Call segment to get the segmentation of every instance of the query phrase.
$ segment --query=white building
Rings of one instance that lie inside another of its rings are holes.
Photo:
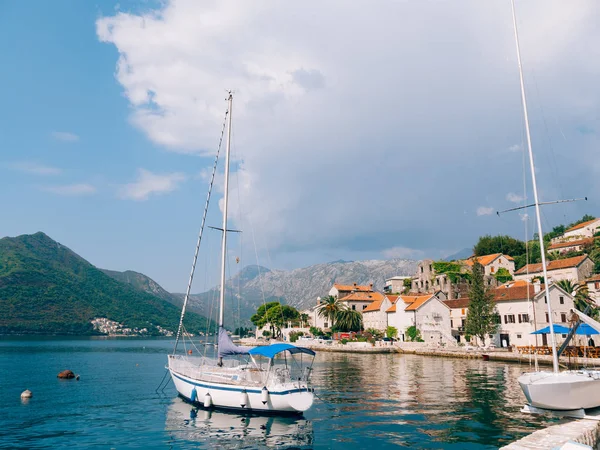
[[[582,239],[560,242],[556,242],[551,244],[548,248],[548,253],[563,254],[571,252],[579,252],[584,250],[584,248],[593,244],[595,238],[586,238]]]
[[[583,255],[569,258],[550,261],[547,262],[547,271],[550,281],[556,282],[562,280],[570,280],[575,282],[582,281],[590,277],[594,268],[594,262],[586,255]],[[543,276],[542,263],[529,264],[516,271],[514,276],[515,280],[519,280],[530,281],[534,278]]]
[[[469,302],[468,298],[445,300],[444,302],[450,309],[450,319],[451,333],[459,343],[462,342],[466,342],[464,335],[465,335],[464,330]]]
[[[488,343],[493,341],[496,346],[550,345],[548,335],[538,335],[537,340],[535,335],[530,334],[535,330],[543,328],[549,325],[549,321],[543,286],[538,283],[531,283],[521,280],[506,283],[494,290],[494,297],[499,318],[499,328],[497,334],[488,337]],[[569,327],[570,310],[574,307],[573,297],[557,285],[551,284],[549,294],[553,315],[553,323]],[[468,299],[445,301],[445,304],[452,309],[453,334],[458,335],[461,343],[465,341],[463,330],[456,324],[456,320],[465,320],[468,312]],[[558,336],[561,343],[565,336]]]
[[[594,234],[600,231],[600,219],[594,219],[589,221],[581,223],[572,227],[565,231],[561,239],[566,240],[572,240],[576,239],[589,238],[594,236]]]
[[[590,298],[597,304],[600,305],[600,274],[596,274],[584,281],[587,285]]]
[[[442,302],[447,299],[443,292],[439,291],[434,294],[428,294],[420,296],[399,296],[391,307],[386,310],[388,325],[398,329],[398,338],[403,341],[406,340],[406,329],[414,325],[420,332],[423,339],[427,342],[451,344],[455,344],[456,340],[452,337],[450,323],[450,308]]]
[[[502,268],[506,269],[512,276],[515,271],[515,264],[514,259],[510,256],[499,253],[476,257],[472,257],[466,260],[465,259],[465,264],[471,268],[473,267],[475,259],[484,267],[484,275],[489,276],[493,276]]]
[[[398,293],[398,294],[403,292],[405,287],[404,286],[404,280],[413,278],[410,276],[395,276],[386,280],[385,281],[384,292],[392,294]]]
[[[394,304],[399,296],[389,294],[384,296],[382,300],[378,300],[371,303],[367,308],[362,311],[363,317],[363,328],[366,330],[370,328],[382,331],[382,332],[386,330],[388,325],[388,319],[386,311]]]

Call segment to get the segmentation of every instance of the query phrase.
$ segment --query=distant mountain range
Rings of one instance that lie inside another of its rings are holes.
[[[111,272],[109,276],[63,245],[53,240],[42,232],[33,234],[0,239],[0,334],[23,333],[54,334],[94,334],[91,319],[102,317],[118,322],[129,328],[147,329],[149,334],[159,334],[159,327],[176,332],[181,310],[171,302],[177,301],[146,276],[132,272]],[[206,331],[206,319],[194,313],[189,313],[186,323],[189,332]]]
[[[465,248],[461,250],[451,255],[450,255],[443,259],[444,261],[448,261],[463,260],[468,258],[472,256],[473,254],[473,249],[471,248]]]
[[[104,317],[132,327],[162,327],[175,332],[184,295],[169,293],[147,275],[132,271],[121,272],[97,268],[66,247],[40,232],[35,234],[0,239],[0,334],[13,333],[57,333],[92,334],[91,318]],[[249,265],[227,281],[225,325],[230,329],[250,325],[249,318],[263,302],[280,301],[302,310],[314,305],[318,296],[327,295],[333,283],[352,284],[373,284],[376,290],[383,290],[386,279],[396,275],[413,275],[416,269],[417,261],[402,259],[387,260],[347,261],[340,260],[288,271],[274,270],[255,265]],[[206,292],[191,295],[185,322],[188,331],[206,330],[206,317],[217,318],[219,289],[216,287]]]
[[[262,303],[277,300],[303,310],[315,305],[317,297],[327,295],[334,283],[350,284],[355,282],[359,284],[373,284],[376,290],[383,290],[386,279],[398,275],[413,275],[416,270],[417,261],[402,259],[390,259],[392,260],[338,261],[314,265],[289,271],[272,270],[256,265],[247,266],[227,282],[226,291],[226,325],[232,328],[249,324],[249,318]],[[209,291],[191,296],[190,303],[194,311],[206,316],[214,315],[220,290],[216,287]],[[181,300],[184,294],[177,294]]]

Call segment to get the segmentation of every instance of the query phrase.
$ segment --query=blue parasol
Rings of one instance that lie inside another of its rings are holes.
[[[553,330],[555,334],[568,334],[570,330],[570,329],[561,325],[553,324]],[[551,333],[550,329],[550,325],[546,327],[538,330],[531,333],[529,334],[549,334]]]

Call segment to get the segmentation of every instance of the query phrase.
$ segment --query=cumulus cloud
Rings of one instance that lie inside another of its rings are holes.
[[[519,143],[520,144],[514,144],[508,147],[508,151],[511,152],[521,152],[523,149],[523,145]]]
[[[96,21],[99,40],[117,47],[116,76],[132,109],[131,122],[152,141],[173,152],[213,154],[221,128],[225,106],[225,89],[235,89],[233,113],[235,172],[243,208],[261,240],[273,251],[294,252],[335,248],[382,251],[392,248],[445,248],[448,236],[438,230],[441,216],[454,245],[469,245],[477,235],[493,232],[490,222],[461,220],[463,210],[476,211],[483,193],[492,205],[522,183],[521,155],[503,151],[522,139],[521,104],[510,5],[503,2],[464,1],[459,4],[429,1],[370,3],[367,7],[334,0],[321,5],[317,16],[312,3],[279,4],[275,2],[201,2],[176,0],[160,3],[159,9],[136,14],[119,12]],[[595,0],[582,0],[575,9],[568,3],[553,0],[549,2],[519,2],[518,9],[522,49],[527,81],[536,72],[539,98],[545,110],[555,112],[567,139],[553,140],[554,152],[565,168],[560,174],[566,187],[569,177],[585,182],[590,192],[600,178],[594,166],[583,162],[596,157],[598,135],[580,133],[574,128],[597,114],[599,59],[581,50],[583,43],[599,41],[600,31],[594,19]],[[540,183],[549,197],[554,196],[555,176],[539,148]],[[531,108],[532,126],[540,119],[539,109]]]
[[[510,202],[517,203],[521,203],[525,198],[525,197],[515,193],[511,192],[506,195],[506,200],[508,200]]]
[[[59,195],[66,196],[77,196],[88,195],[92,194],[96,192],[96,188],[92,185],[84,183],[80,183],[78,184],[74,184],[54,186],[46,186],[41,189],[44,191]]]
[[[54,139],[66,142],[75,142],[79,140],[79,136],[75,134],[70,132],[58,131],[53,131],[51,134]]]
[[[487,207],[481,206],[477,208],[476,212],[477,216],[481,216],[492,215],[494,212],[494,208],[490,207]]]
[[[31,161],[19,161],[17,162],[8,163],[7,167],[13,170],[18,171],[25,173],[37,175],[59,175],[62,171],[61,169]]]
[[[186,180],[186,176],[181,173],[156,174],[144,169],[139,169],[137,178],[135,182],[124,185],[119,190],[119,195],[121,198],[139,201],[147,200],[151,194],[163,194],[176,190],[182,182]]]

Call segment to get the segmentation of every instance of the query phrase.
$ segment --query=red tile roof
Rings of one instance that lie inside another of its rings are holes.
[[[593,282],[600,281],[600,274],[596,274],[598,275],[593,275],[593,276],[585,280],[586,284],[588,282]]]
[[[383,300],[377,300],[375,301],[374,301],[364,309],[363,308],[362,313],[371,312],[375,312],[380,310]]]
[[[430,295],[426,295],[418,297],[405,308],[405,311],[415,311],[419,309],[423,304],[433,297],[433,295],[429,294]]]
[[[372,292],[373,291],[372,286],[356,285],[346,285],[334,283],[333,287],[334,287],[339,291],[351,292],[352,291]]]
[[[354,301],[381,301],[384,297],[382,293],[376,292],[354,292],[338,300],[343,302]]]
[[[386,313],[389,313],[396,312],[396,304],[398,303],[394,303],[391,307],[386,310]]]
[[[576,267],[580,265],[584,260],[588,258],[587,254],[579,256],[568,258],[550,261],[547,264],[547,271],[549,271],[567,268]],[[519,275],[528,273],[531,274],[535,273],[542,272],[542,266],[541,262],[536,264],[529,264],[516,271],[514,275]]]
[[[477,258],[478,262],[483,266],[487,266],[488,265],[497,259],[498,257],[503,256],[509,260],[510,261],[514,260],[513,259],[512,257],[508,255],[504,255],[501,253],[497,253],[495,254],[485,255],[477,257],[474,257],[474,256],[466,260],[465,259],[465,264],[470,265],[468,266],[473,266],[474,262],[474,259]]]
[[[447,305],[449,308],[453,309],[457,309],[468,308],[470,299],[466,298],[461,298],[459,299],[446,300],[442,302]]]
[[[532,299],[535,295],[535,288],[531,283],[521,284],[522,283],[516,284],[516,281],[514,284],[504,285],[495,289],[494,290],[494,299],[496,302],[501,301],[511,301],[527,299]],[[541,285],[540,289],[544,289],[543,285]]]
[[[599,220],[600,219],[592,219],[594,220],[587,221],[574,226],[565,231],[565,233],[577,230],[585,227],[586,226],[591,224]]]
[[[556,249],[565,248],[576,246],[592,244],[594,243],[594,238],[585,238],[587,239],[583,239],[566,242],[561,242],[553,244],[552,244],[547,248],[550,250]]]

